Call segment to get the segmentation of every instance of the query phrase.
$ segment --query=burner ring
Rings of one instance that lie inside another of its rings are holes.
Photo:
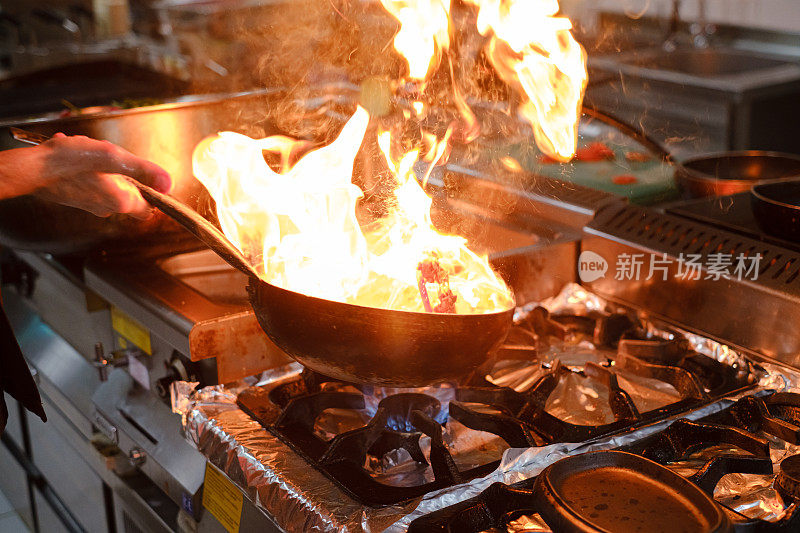
[[[393,394],[381,400],[378,404],[378,409],[384,409],[390,418],[399,418],[410,421],[411,411],[421,411],[432,419],[438,417],[442,409],[442,403],[437,399],[432,396],[416,392],[402,392],[397,394]]]

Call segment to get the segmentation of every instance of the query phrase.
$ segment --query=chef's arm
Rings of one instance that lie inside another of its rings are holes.
[[[134,186],[127,182],[123,175],[132,177],[162,192],[169,192],[173,183],[168,173],[156,164],[140,158],[109,142],[96,140],[81,136],[67,136],[59,134],[38,146],[0,151],[0,200],[18,196],[32,194],[51,201],[85,210],[102,217],[117,213],[125,213],[145,219],[151,211]]]

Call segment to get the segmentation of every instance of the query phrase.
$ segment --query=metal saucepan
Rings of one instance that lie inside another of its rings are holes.
[[[83,135],[112,142],[139,156],[155,162],[170,172],[174,183],[172,195],[189,205],[203,210],[212,204],[207,192],[193,176],[191,158],[194,147],[205,137],[221,130],[236,130],[243,125],[254,130],[238,130],[244,133],[275,134],[279,131],[264,117],[264,110],[273,107],[268,104],[281,96],[280,90],[264,90],[247,93],[197,96],[187,101],[176,101],[159,105],[60,118],[52,115],[0,124],[0,128],[14,126],[47,136],[60,132],[70,135]],[[123,246],[132,241],[140,241],[144,235],[156,235],[162,241],[168,233],[182,231],[168,217],[158,214],[145,221],[138,220],[126,215],[116,215],[103,219],[75,208],[64,206],[28,195],[0,201],[0,244],[12,248],[60,254],[77,253],[118,242]],[[21,145],[11,137],[3,134],[0,138],[0,150],[15,148]]]
[[[754,215],[759,226],[764,232],[777,237],[796,242],[800,242],[800,178],[790,180],[778,180],[754,185],[751,190],[751,204]]]
[[[735,152],[724,152],[693,157],[683,161],[676,167],[675,178],[678,185],[687,197],[703,197],[729,195],[748,191],[757,182],[782,178],[800,177],[800,156],[775,152],[759,151],[739,151]]]
[[[596,451],[564,458],[550,465],[537,476],[533,489],[515,488],[497,482],[480,495],[413,521],[408,533],[478,531],[493,529],[506,530],[509,521],[518,517],[520,509],[526,515],[539,514],[551,531],[570,533],[638,531],[659,532],[686,531],[712,533],[726,533],[734,530],[731,521],[718,503],[697,486],[668,468],[641,456],[621,451]]]
[[[513,320],[513,308],[500,312],[480,314],[443,314],[412,312],[366,307],[307,296],[272,285],[262,280],[245,257],[224,235],[221,231],[191,208],[171,197],[129,178],[148,202],[187,229],[232,266],[249,277],[248,295],[259,324],[272,341],[289,355],[307,367],[328,376],[350,382],[402,387],[418,387],[461,378],[488,362],[505,339]],[[18,140],[34,144],[45,141],[47,137],[15,129],[11,132]]]

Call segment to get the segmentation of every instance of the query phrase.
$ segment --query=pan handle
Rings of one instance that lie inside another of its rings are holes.
[[[29,131],[14,127],[8,127],[9,132],[14,139],[27,144],[36,145],[40,144],[52,138],[49,136]]]
[[[149,204],[158,209],[181,225],[185,228],[229,264],[246,275],[258,278],[258,274],[239,249],[234,246],[221,231],[191,208],[169,196],[161,193],[144,184],[132,178],[124,176],[130,183],[137,188],[142,196]],[[17,140],[28,144],[37,145],[49,140],[49,136],[13,127],[8,128],[12,137]]]
[[[153,206],[178,223],[190,232],[230,265],[248,276],[259,278],[258,274],[251,264],[239,249],[235,247],[219,229],[191,208],[169,196],[159,192],[146,185],[141,183],[134,179],[126,176],[127,180],[138,189],[144,199]]]

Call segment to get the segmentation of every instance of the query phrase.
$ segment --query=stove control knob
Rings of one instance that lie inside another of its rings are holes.
[[[146,455],[144,451],[137,447],[133,447],[129,452],[128,457],[131,464],[135,467],[139,467],[143,465],[146,459]]]
[[[100,381],[103,382],[107,381],[108,377],[108,368],[109,362],[105,354],[104,347],[102,343],[99,342],[95,344],[95,358],[94,365],[98,372]]]
[[[128,366],[128,355],[136,355],[140,352],[134,349],[120,350],[115,351],[110,354],[106,355],[103,343],[99,342],[95,344],[95,360],[93,364],[98,371],[100,381],[105,382],[108,378],[109,368]]]

